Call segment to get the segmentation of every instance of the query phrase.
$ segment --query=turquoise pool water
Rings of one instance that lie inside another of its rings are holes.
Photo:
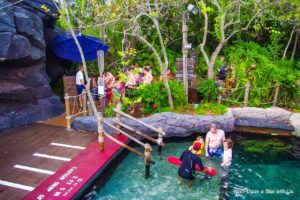
[[[294,143],[291,147],[288,152],[274,154],[271,147],[271,155],[269,151],[261,154],[255,154],[247,152],[239,143],[249,138],[233,136],[236,143],[234,150],[234,159],[229,173],[226,179],[221,178],[220,160],[214,159],[212,163],[213,167],[219,172],[218,176],[211,179],[206,179],[200,172],[195,181],[192,188],[188,188],[188,183],[184,182],[178,185],[178,177],[177,173],[178,167],[170,164],[166,160],[167,156],[172,155],[179,157],[183,151],[191,145],[191,141],[178,143],[167,143],[163,149],[162,156],[158,156],[156,146],[153,146],[152,157],[157,163],[151,166],[151,176],[147,179],[144,178],[145,173],[143,160],[133,154],[129,154],[116,169],[104,186],[103,186],[94,199],[101,200],[149,200],[155,199],[172,200],[179,199],[188,200],[199,199],[203,200],[224,199],[271,199],[275,200],[280,199],[300,199],[300,158],[297,159],[299,152],[300,142],[296,140],[290,141],[282,141],[287,144]],[[260,138],[256,140],[266,140],[269,138]]]

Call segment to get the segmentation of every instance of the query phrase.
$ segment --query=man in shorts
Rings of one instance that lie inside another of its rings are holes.
[[[82,98],[82,95],[81,94],[84,88],[86,88],[86,84],[85,86],[84,81],[83,71],[84,69],[82,65],[79,65],[78,68],[78,72],[76,74],[76,84],[77,90],[79,97],[79,105],[81,110],[83,106]]]
[[[216,128],[218,127],[214,124],[211,124],[210,127],[210,131],[207,133],[206,138],[205,144],[206,156],[211,158],[214,156],[219,157],[217,158],[222,158],[222,151],[221,147],[223,143],[225,140],[225,134],[223,130]]]

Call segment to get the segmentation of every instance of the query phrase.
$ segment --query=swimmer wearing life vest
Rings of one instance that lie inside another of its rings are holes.
[[[205,147],[205,143],[202,136],[197,136],[196,140],[194,141],[192,146],[189,147],[189,150],[191,150],[195,144],[195,143],[199,143],[200,144],[200,148],[201,149],[197,150],[196,155],[201,156],[202,153]]]

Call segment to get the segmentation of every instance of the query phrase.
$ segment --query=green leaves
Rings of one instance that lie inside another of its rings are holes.
[[[156,81],[149,84],[144,84],[140,86],[133,91],[135,101],[139,99],[144,105],[144,108],[143,113],[146,114],[150,114],[155,113],[161,111],[170,110],[166,108],[169,106],[168,101],[168,93],[163,83],[164,82]],[[180,106],[185,105],[185,98],[184,94],[183,85],[180,83],[176,81],[169,81],[169,83],[171,91],[175,106]]]
[[[221,91],[215,85],[215,81],[212,79],[207,79],[209,80],[204,80],[200,82],[197,89],[200,94],[205,101],[208,102],[216,102],[218,96],[220,95]]]

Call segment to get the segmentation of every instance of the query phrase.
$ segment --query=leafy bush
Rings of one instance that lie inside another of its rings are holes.
[[[248,81],[251,85],[249,97],[249,106],[266,106],[271,105],[274,97],[276,83],[280,85],[280,90],[279,97],[280,105],[285,105],[291,101],[296,101],[300,96],[300,91],[298,86],[297,88],[297,80],[299,77],[298,63],[291,61],[284,60],[276,61],[272,52],[269,47],[263,47],[253,42],[247,42],[239,40],[225,50],[228,58],[232,66],[232,77],[234,84],[230,84],[231,89],[236,89],[244,86]],[[235,90],[230,97],[239,101],[243,99],[245,90]],[[252,63],[255,65],[251,67]],[[225,98],[230,98],[226,96]]]
[[[166,110],[170,111],[168,102],[168,95],[167,91],[164,86],[163,82],[157,81],[154,82],[150,84],[144,84],[140,86],[133,91],[134,99],[140,99],[143,104],[144,104],[144,108],[143,113],[145,114],[149,114],[161,111],[165,111]],[[174,103],[174,106],[180,106],[186,104],[183,86],[182,84],[176,81],[171,81],[170,79],[169,83]]]
[[[105,108],[104,115],[106,117],[111,117],[115,116],[115,114],[113,110],[115,107],[116,106],[112,103],[109,103],[107,107]]]
[[[215,102],[217,98],[220,94],[221,92],[219,88],[217,88],[213,79],[207,79],[209,80],[204,80],[200,82],[197,88],[198,91],[202,97],[206,102]]]

